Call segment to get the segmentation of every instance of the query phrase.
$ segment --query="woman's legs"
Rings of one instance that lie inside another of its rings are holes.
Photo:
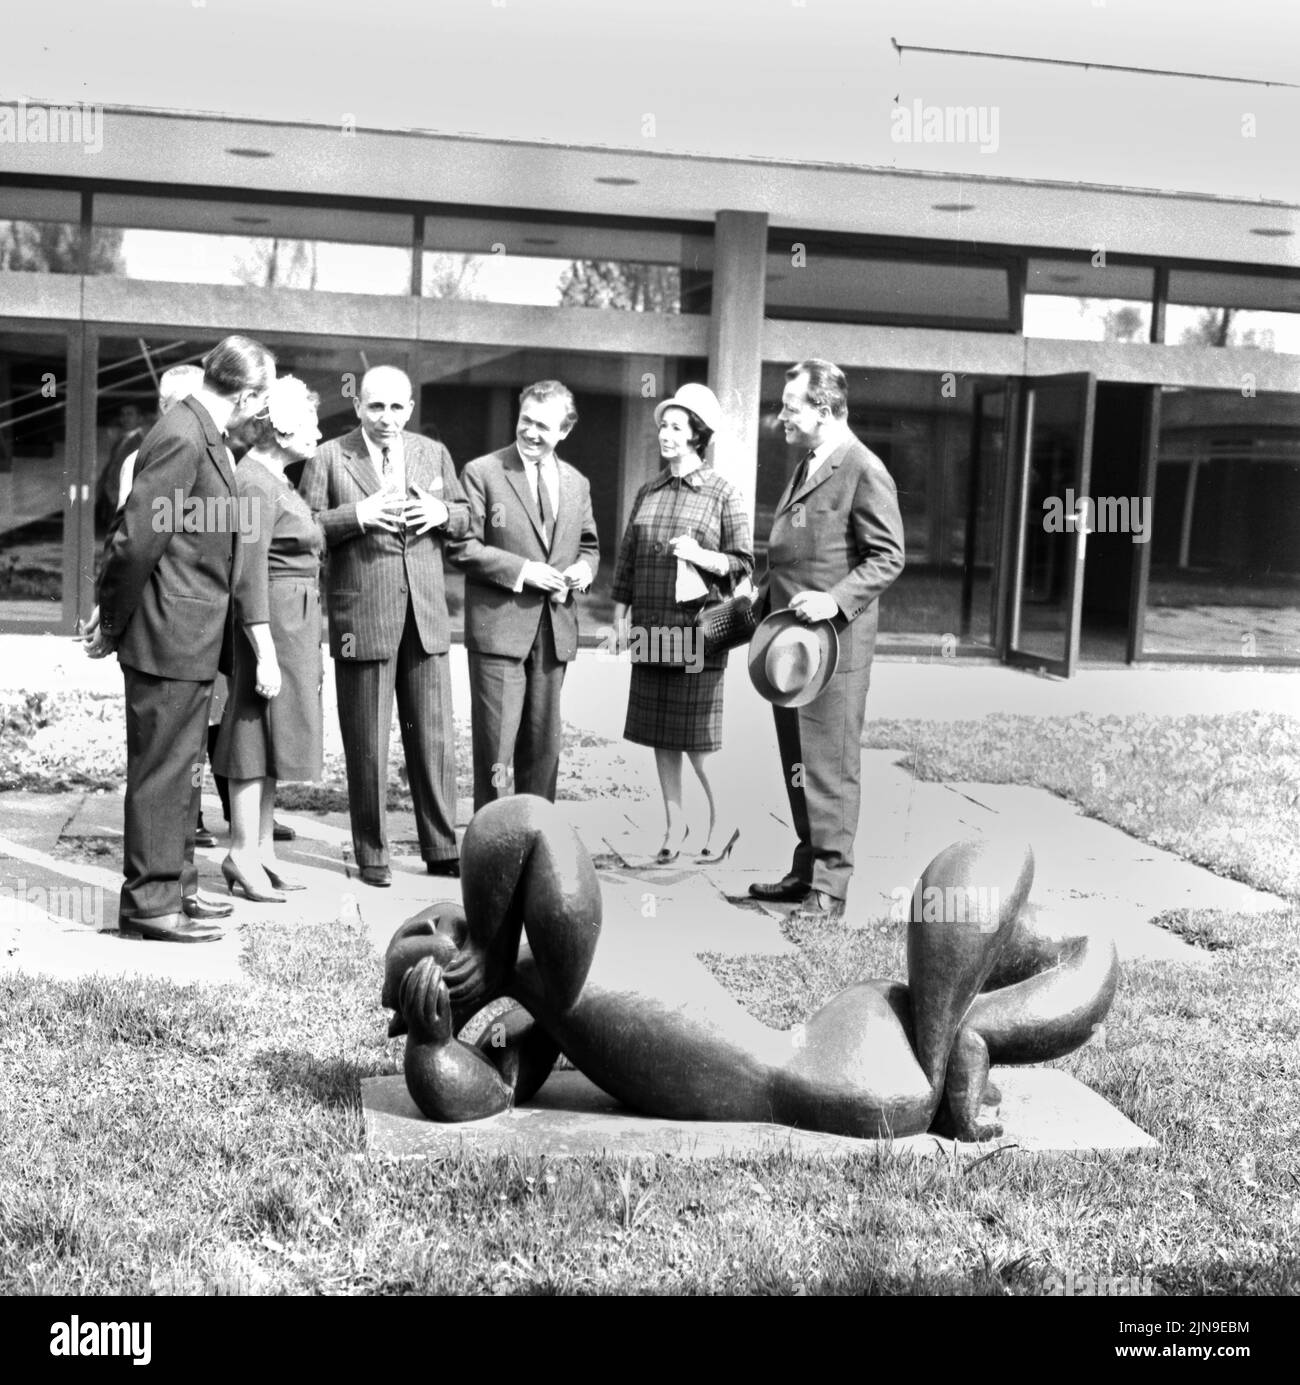
[[[268,867],[278,872],[279,868],[274,845],[274,812],[277,781],[274,777],[266,777],[261,782],[258,840],[258,854],[264,867]]]
[[[251,779],[230,779],[231,831],[230,860],[252,887],[261,892],[270,892],[272,887],[260,860],[264,828],[263,823],[270,824],[274,809],[274,798],[263,793],[267,781],[260,777]],[[266,827],[266,837],[268,841],[271,829]]]
[[[655,747],[656,766],[665,810],[666,830],[662,851],[678,852],[686,835],[686,825],[682,810],[682,752],[676,749]]]
[[[705,793],[709,814],[708,831],[705,846],[710,851],[718,849],[721,844],[714,841],[715,831],[718,825],[716,801],[712,785],[707,772],[706,765],[708,758],[715,752],[705,751],[688,751],[686,753]]]

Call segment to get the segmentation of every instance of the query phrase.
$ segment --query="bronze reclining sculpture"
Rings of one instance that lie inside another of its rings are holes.
[[[917,883],[908,935],[909,984],[873,978],[848,987],[793,1031],[777,1032],[751,1017],[705,971],[657,945],[650,926],[600,952],[602,901],[595,870],[585,849],[550,802],[520,795],[489,804],[472,819],[461,850],[463,907],[437,904],[401,925],[388,947],[382,1003],[395,1011],[389,1034],[406,1034],[405,1074],[410,1094],[425,1115],[440,1122],[486,1117],[527,1101],[546,1079],[560,1050],[592,1081],[632,1110],[667,1118],[773,1122],[851,1136],[879,1138],[935,1131],[965,1140],[988,1139],[1002,1132],[980,1109],[998,1096],[987,1081],[990,1063],[1030,1063],[1058,1057],[1084,1044],[1108,1012],[1119,976],[1113,941],[1052,933],[1026,904],[1033,873],[1032,852],[984,842],[956,842],[933,859]],[[504,995],[521,1005],[487,1028],[474,1046],[455,1037],[475,1012]]]

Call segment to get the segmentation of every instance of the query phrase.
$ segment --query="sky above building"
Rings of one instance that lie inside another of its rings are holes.
[[[114,0],[55,0],[7,10],[0,60],[0,100],[133,106],[374,129],[412,129],[513,139],[1139,187],[1295,203],[1300,186],[1292,139],[1300,124],[1300,7],[1291,0],[1104,0],[883,0],[435,0],[347,0]]]

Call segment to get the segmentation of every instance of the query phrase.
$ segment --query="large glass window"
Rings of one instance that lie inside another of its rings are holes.
[[[765,315],[770,318],[961,327],[966,329],[1011,330],[1010,279],[1005,263],[977,262],[941,256],[911,257],[846,251],[795,232],[774,232],[770,238],[766,280]]]
[[[1250,658],[1300,658],[1300,396],[1276,394],[1245,398],[1238,392],[1171,388],[1163,390],[1150,572],[1143,652],[1188,656],[1208,655]]]
[[[1150,340],[1155,271],[1149,266],[1104,263],[1095,265],[1092,257],[1055,258],[1031,257],[1028,261],[1023,331],[1029,337],[1093,341],[1146,342]]]
[[[64,337],[0,333],[0,624],[22,630],[57,625],[62,615],[64,555],[68,363]]]
[[[426,297],[553,307],[591,307],[643,312],[700,314],[709,312],[712,265],[712,237],[664,230],[513,221],[487,217],[428,216],[426,220],[421,290]]]
[[[906,569],[879,604],[879,628],[892,642],[939,652],[955,644],[988,645],[993,639],[993,592],[999,507],[1003,484],[1003,382],[958,375],[950,395],[933,373],[872,371],[866,381],[849,371],[849,427],[885,464],[897,485],[906,545]],[[760,551],[765,552],[775,509],[797,460],[778,423],[786,365],[764,365],[757,482],[755,537]]]
[[[0,272],[81,273],[80,195],[71,191],[0,187]],[[91,262],[100,266],[112,263],[117,246],[112,232],[92,238]]]
[[[127,196],[107,193],[94,196],[94,223],[98,233],[110,231],[120,236],[120,252],[112,266],[94,271],[139,280],[396,295],[410,294],[412,219],[404,215],[231,201]]]
[[[1262,274],[1240,274],[1195,270],[1170,270],[1165,339],[1168,344],[1245,348],[1300,354],[1300,278],[1284,278]]]

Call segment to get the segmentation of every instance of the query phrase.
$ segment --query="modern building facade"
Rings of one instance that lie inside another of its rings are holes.
[[[852,426],[886,462],[898,485],[907,538],[907,571],[881,605],[881,650],[937,657],[984,656],[1068,674],[1080,660],[1300,661],[1300,272],[1295,201],[917,169],[572,145],[115,107],[99,111],[101,147],[91,161],[69,122],[82,109],[11,102],[10,139],[0,124],[0,630],[71,632],[89,610],[113,467],[153,417],[158,376],[236,330],[258,336],[319,393],[326,437],[353,427],[351,397],[368,364],[399,363],[417,384],[414,428],[441,437],[459,464],[509,441],[520,387],[553,375],[574,388],[581,416],[564,454],[589,476],[606,559],[596,614],[633,494],[658,465],[652,408],[686,380],[709,382],[728,412],[714,460],[752,500],[759,550],[792,461],[775,423],[786,366],[811,354],[835,359],[850,376]],[[47,138],[15,138],[40,110]]]

